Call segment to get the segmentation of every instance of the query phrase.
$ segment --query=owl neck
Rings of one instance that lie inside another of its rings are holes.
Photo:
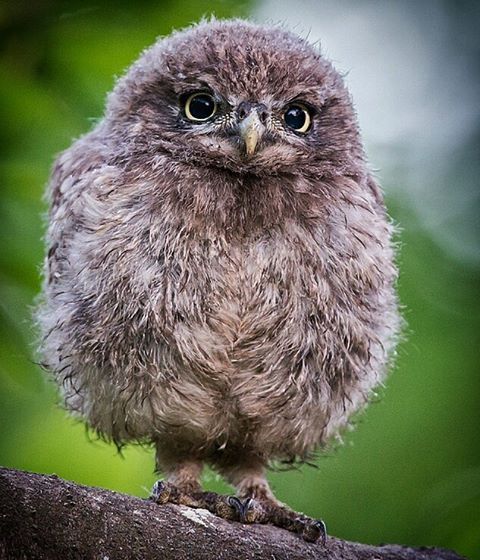
[[[185,224],[199,233],[209,232],[214,235],[223,235],[229,237],[246,237],[281,225],[288,221],[309,222],[321,219],[325,205],[322,193],[324,188],[320,180],[313,181],[307,177],[298,175],[287,175],[265,176],[233,173],[221,170],[204,169],[200,171],[184,170],[180,177],[178,171],[167,179],[163,176],[163,196],[173,214],[184,217]]]

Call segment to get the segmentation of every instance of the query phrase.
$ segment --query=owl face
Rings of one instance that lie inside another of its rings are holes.
[[[110,98],[107,117],[119,127],[123,138],[128,137],[129,154],[154,154],[166,153],[175,160],[202,166],[219,168],[242,174],[274,174],[312,172],[313,167],[320,166],[322,173],[336,174],[362,155],[355,118],[349,97],[338,74],[316,50],[303,40],[279,28],[263,27],[240,21],[214,21],[191,28],[160,41],[147,50],[119,83]]]

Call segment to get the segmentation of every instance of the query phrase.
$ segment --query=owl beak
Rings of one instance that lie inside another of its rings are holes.
[[[256,110],[252,110],[248,116],[241,121],[239,128],[240,135],[244,141],[247,156],[253,155],[260,140],[265,130],[265,127],[262,123]]]

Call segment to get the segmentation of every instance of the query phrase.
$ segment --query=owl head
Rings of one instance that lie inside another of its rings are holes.
[[[351,101],[340,76],[312,45],[297,36],[279,27],[266,27],[239,20],[227,21],[212,20],[192,27],[160,40],[146,51],[119,81],[109,98],[105,125],[115,130],[112,136],[119,138],[118,157],[131,158],[141,154],[155,165],[155,157],[167,154],[173,161],[245,175],[313,174],[317,177],[354,173],[362,156],[362,149]]]

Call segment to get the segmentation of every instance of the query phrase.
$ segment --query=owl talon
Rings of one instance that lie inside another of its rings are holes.
[[[326,526],[323,520],[309,520],[303,524],[302,536],[305,541],[311,542],[315,542],[320,539],[321,544],[325,547],[327,537]]]
[[[228,498],[228,503],[235,509],[238,515],[238,520],[242,523],[250,524],[252,523],[259,522],[263,509],[259,503],[252,498],[248,498],[243,501],[233,495]]]
[[[292,525],[286,524],[285,528],[302,536],[303,539],[308,542],[316,542],[319,540],[324,547],[326,545],[327,535],[326,526],[323,520],[316,520],[302,515],[294,519]],[[283,526],[280,523],[279,526]]]
[[[247,523],[261,523],[265,513],[264,509],[258,501],[250,498],[245,500],[243,504],[242,518],[242,522]]]
[[[159,504],[163,504],[167,503],[170,499],[171,493],[171,486],[166,481],[160,480],[153,485],[149,499],[154,501]]]
[[[240,518],[243,509],[243,505],[241,500],[235,496],[230,496],[226,497],[228,505],[235,509],[239,516]]]

